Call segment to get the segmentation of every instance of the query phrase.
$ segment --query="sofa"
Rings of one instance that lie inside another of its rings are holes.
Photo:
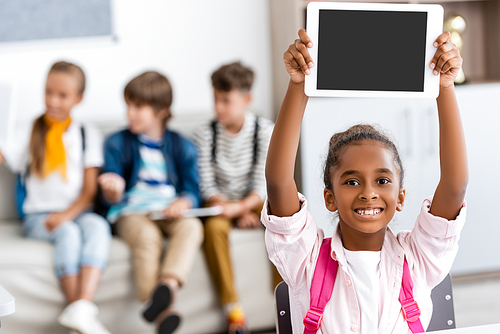
[[[22,233],[22,223],[17,217],[13,195],[14,191],[15,176],[2,164],[0,170],[0,284],[15,297],[15,313],[3,318],[0,330],[0,334],[56,334],[69,332],[57,323],[56,319],[65,306],[65,300],[55,273],[52,255],[53,247],[50,243],[25,238]],[[264,229],[250,231],[234,230],[230,236],[236,283],[242,303],[247,315],[248,325],[251,331],[267,330],[275,327],[274,304],[271,265],[268,259],[264,241]],[[141,311],[144,307],[137,299],[134,285],[130,250],[124,242],[115,236],[112,240],[108,265],[104,272],[94,300],[100,311],[99,318],[112,333],[120,334],[155,333],[154,326],[144,321],[141,316]],[[196,258],[189,280],[178,294],[174,305],[183,316],[182,322],[176,333],[220,333],[225,331],[225,319],[217,300],[202,251],[201,249]],[[173,123],[171,127],[185,133],[193,130],[194,126],[187,118]],[[116,126],[116,121],[111,124],[99,125],[106,134]]]

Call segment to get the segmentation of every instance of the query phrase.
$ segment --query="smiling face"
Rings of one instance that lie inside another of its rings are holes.
[[[51,118],[60,121],[65,121],[70,115],[71,109],[77,104],[81,102],[83,96],[80,92],[80,84],[79,79],[75,77],[75,75],[68,73],[55,71],[48,74],[45,90],[46,115]]]
[[[343,243],[345,248],[351,250],[380,250],[385,236],[386,227],[392,219],[396,210],[401,211],[404,203],[405,191],[400,185],[400,171],[395,163],[392,151],[377,141],[369,140],[347,146],[343,149],[341,161],[337,168],[330,172],[332,182],[331,189],[325,189],[324,195],[327,208],[331,211],[338,211]]]

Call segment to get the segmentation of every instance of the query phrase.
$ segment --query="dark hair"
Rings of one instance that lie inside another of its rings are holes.
[[[29,147],[30,157],[30,172],[36,175],[40,176],[42,175],[45,156],[45,140],[49,127],[45,122],[43,114],[34,120]],[[64,61],[58,61],[51,66],[47,76],[55,72],[64,73],[72,75],[79,81],[78,93],[83,95],[86,84],[86,79],[83,70],[77,65]]]
[[[400,189],[403,185],[404,175],[404,170],[402,162],[396,146],[388,137],[371,125],[359,124],[351,127],[343,132],[337,133],[332,136],[329,143],[328,155],[325,162],[324,173],[324,184],[327,189],[333,190],[332,187],[331,172],[339,166],[341,159],[341,154],[344,149],[350,145],[357,144],[362,142],[371,140],[379,142],[392,152],[394,160],[400,171]]]
[[[164,126],[171,117],[170,107],[173,99],[172,92],[172,87],[167,77],[155,71],[149,71],[141,74],[130,81],[126,86],[124,90],[124,97],[127,102],[150,105],[157,113],[165,109],[167,110],[167,115],[164,120]]]
[[[244,66],[239,62],[233,62],[235,63],[228,64],[221,67],[213,73],[211,77],[212,85],[215,90],[221,91],[228,92],[234,89],[244,92],[248,92],[251,90],[254,79],[254,73],[252,69],[248,67]]]

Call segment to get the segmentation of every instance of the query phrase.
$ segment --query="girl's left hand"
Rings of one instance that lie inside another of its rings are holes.
[[[69,215],[64,212],[54,212],[50,214],[49,214],[45,222],[45,226],[48,231],[51,232],[60,225],[65,222],[73,220],[69,216]]]
[[[454,85],[454,81],[458,74],[463,62],[460,53],[454,44],[450,42],[450,37],[451,35],[447,30],[435,40],[434,45],[437,49],[435,54],[429,65],[432,70],[434,75],[439,75],[441,72],[440,81],[440,88],[446,88]]]

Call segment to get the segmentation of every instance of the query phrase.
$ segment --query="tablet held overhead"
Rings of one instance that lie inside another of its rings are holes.
[[[434,40],[442,33],[443,23],[443,8],[438,5],[339,3],[311,2],[307,8],[307,33],[313,41],[313,46],[309,51],[316,64],[310,75],[306,76],[305,93],[310,96],[361,97],[419,97],[434,98],[439,94],[439,77],[433,75],[428,65],[436,50],[433,46]]]

